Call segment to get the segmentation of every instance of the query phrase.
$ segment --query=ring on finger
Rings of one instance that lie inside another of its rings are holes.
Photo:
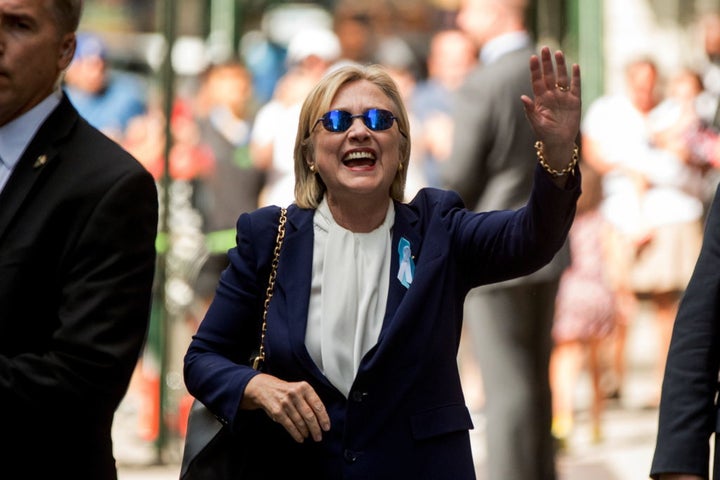
[[[562,92],[567,92],[570,90],[570,86],[566,85],[562,85],[558,83],[555,83],[555,87]]]

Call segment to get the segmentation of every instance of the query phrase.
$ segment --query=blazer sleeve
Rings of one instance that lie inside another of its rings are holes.
[[[581,192],[580,185],[581,181],[579,168],[569,178],[565,188],[559,188],[540,165],[534,167],[534,184],[526,206],[515,210],[497,210],[477,213],[464,209],[456,209],[449,217],[454,225],[450,228],[455,232],[453,250],[468,288],[511,279],[530,274],[548,264],[565,243],[570,228],[574,219],[577,199]]]
[[[279,207],[266,207],[255,212],[242,214],[237,222],[237,246],[228,251],[229,266],[221,275],[215,296],[204,318],[192,339],[184,358],[184,379],[189,392],[208,407],[223,423],[232,424],[237,414],[246,385],[259,372],[249,367],[249,359],[259,347],[261,318],[277,227]]]
[[[682,299],[675,322],[667,359],[660,404],[658,435],[650,474],[656,479],[659,474],[672,472],[699,475],[707,479],[709,467],[709,438],[716,429],[716,413],[715,398],[717,390],[720,352],[719,316],[720,312],[720,199],[717,192],[706,223],[703,245],[694,272]]]

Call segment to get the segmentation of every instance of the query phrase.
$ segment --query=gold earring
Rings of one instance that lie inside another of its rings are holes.
[[[316,168],[314,164],[309,164],[309,168],[310,172],[314,173],[316,172]]]
[[[404,168],[402,163],[400,163],[398,169],[399,172],[402,172],[403,171],[403,167]]]

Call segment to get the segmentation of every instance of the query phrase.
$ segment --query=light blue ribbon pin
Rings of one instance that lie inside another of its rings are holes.
[[[415,266],[412,256],[410,242],[402,236],[398,244],[399,262],[399,268],[397,276],[398,279],[404,287],[409,288],[414,276]]]

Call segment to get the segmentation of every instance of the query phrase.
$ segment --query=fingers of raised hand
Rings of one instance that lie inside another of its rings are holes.
[[[542,47],[539,57],[534,55],[530,61],[531,78],[534,92],[537,97],[545,92],[550,92],[555,91],[559,93],[565,93],[570,92],[579,96],[580,82],[579,66],[573,64],[571,75],[569,73],[565,57],[562,51],[556,51],[553,55],[548,47]]]
[[[580,67],[576,64],[572,64],[571,77],[568,73],[564,55],[560,52],[556,52],[556,59],[557,71],[555,87],[562,93],[569,93],[579,98],[581,85],[580,80]]]
[[[555,80],[554,87],[558,89],[563,92],[566,92],[570,90],[570,81],[564,55],[561,51],[556,51],[554,57],[555,55],[555,63],[556,67]]]
[[[541,51],[541,66],[544,83],[547,90],[553,90],[559,79],[559,75],[556,75],[550,50],[548,47],[543,47]],[[567,76],[567,72],[565,70],[565,76]],[[564,65],[564,59],[563,61],[563,67]]]
[[[578,64],[573,64],[572,69],[572,78],[571,87],[572,93],[578,97],[580,97],[581,87],[581,79],[580,68]]]

